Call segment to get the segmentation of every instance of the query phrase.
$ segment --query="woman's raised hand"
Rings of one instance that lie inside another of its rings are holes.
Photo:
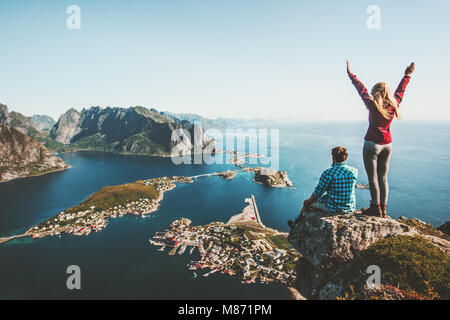
[[[409,76],[414,72],[415,68],[415,63],[413,62],[406,68],[405,72],[405,76]]]
[[[347,69],[347,73],[350,75],[351,74],[349,64],[349,60],[346,60]]]

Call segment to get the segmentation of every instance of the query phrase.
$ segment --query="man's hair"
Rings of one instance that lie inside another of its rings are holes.
[[[341,146],[338,146],[332,149],[332,153],[333,159],[337,162],[342,162],[346,161],[348,157],[348,153],[347,149]]]

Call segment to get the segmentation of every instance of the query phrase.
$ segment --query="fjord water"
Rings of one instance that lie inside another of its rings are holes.
[[[359,169],[359,183],[367,183],[362,161],[361,151],[366,124],[362,122],[332,122],[327,123],[305,123],[273,126],[280,129],[280,170],[287,170],[296,188],[290,189],[272,189],[253,182],[251,173],[239,173],[235,179],[227,181],[215,176],[199,178],[192,184],[178,184],[175,189],[166,193],[158,211],[147,218],[128,216],[111,220],[106,229],[83,238],[66,235],[35,240],[26,238],[15,240],[0,246],[0,298],[64,298],[237,299],[282,299],[290,297],[286,288],[278,285],[244,285],[236,278],[215,274],[207,278],[201,277],[194,279],[185,264],[198,256],[189,254],[169,256],[148,243],[148,239],[157,231],[162,231],[174,220],[184,216],[191,219],[194,225],[205,224],[214,221],[225,221],[232,215],[240,212],[244,206],[244,199],[251,194],[255,196],[264,225],[288,232],[286,221],[296,217],[302,200],[310,195],[322,171],[330,166],[330,148],[337,145],[345,145],[350,151],[349,164]],[[178,175],[189,176],[234,168],[228,164],[174,165],[170,158],[118,155],[94,152],[79,152],[59,155],[73,167],[66,171],[0,184],[0,236],[20,233],[64,209],[78,203],[103,186],[123,183],[145,178]],[[416,217],[437,226],[449,220],[450,192],[450,128],[448,123],[397,123],[393,126],[394,148],[390,174],[390,215],[395,218],[401,216]],[[70,291],[66,287],[66,268],[70,265],[77,265],[81,267],[82,289]],[[367,205],[370,197],[368,190],[357,190],[357,207]]]

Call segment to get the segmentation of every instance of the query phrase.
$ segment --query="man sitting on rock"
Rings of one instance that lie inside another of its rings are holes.
[[[333,162],[332,167],[324,171],[321,176],[318,184],[310,198],[304,201],[303,206],[298,217],[295,222],[289,219],[288,225],[292,228],[298,221],[303,212],[315,210],[330,213],[351,213],[355,211],[356,200],[355,199],[355,186],[358,174],[357,169],[345,164],[348,157],[348,152],[346,148],[339,146],[332,149],[332,158]]]

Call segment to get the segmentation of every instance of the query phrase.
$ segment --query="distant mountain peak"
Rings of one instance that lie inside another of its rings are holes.
[[[8,108],[7,106],[0,103],[0,123],[2,123],[6,125],[9,125],[9,115]]]
[[[56,122],[55,121],[52,117],[45,115],[33,115],[32,118],[38,130],[43,131],[50,131]]]
[[[41,133],[32,117],[28,117],[18,112],[14,111],[8,111],[8,107],[6,105],[0,104],[0,123],[12,127],[33,138],[37,139],[41,137]]]

